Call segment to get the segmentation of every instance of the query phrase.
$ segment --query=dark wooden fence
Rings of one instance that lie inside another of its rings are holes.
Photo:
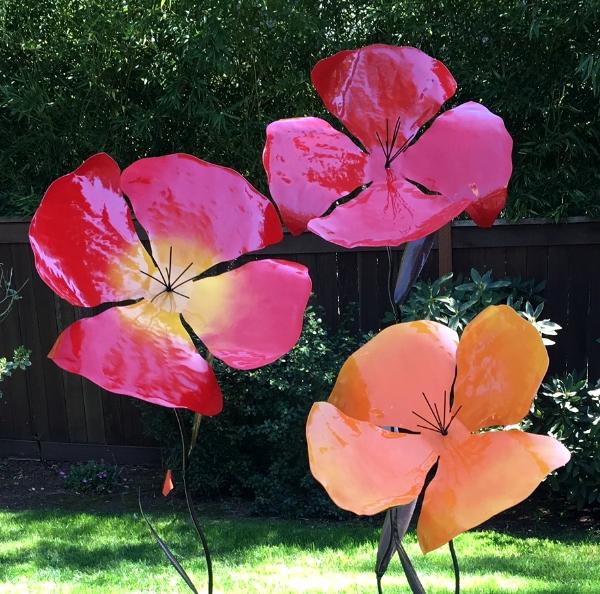
[[[24,344],[32,350],[32,366],[26,373],[18,372],[0,386],[5,393],[0,405],[0,455],[76,459],[113,456],[118,461],[148,461],[156,458],[156,452],[139,446],[152,445],[143,434],[139,412],[130,398],[109,395],[89,381],[61,371],[45,357],[59,333],[73,321],[94,312],[72,307],[55,296],[37,276],[27,240],[28,221],[2,220],[0,224],[0,263],[13,268],[17,285],[27,280],[17,307],[0,327],[0,356],[9,353],[15,345]],[[556,345],[549,348],[552,372],[588,368],[591,377],[600,377],[600,294],[600,222],[573,218],[568,223],[556,224],[540,221],[526,221],[515,224],[498,224],[486,231],[464,222],[457,222],[440,237],[441,255],[436,244],[424,271],[424,277],[437,277],[441,269],[467,274],[473,266],[481,271],[491,269],[496,278],[507,276],[547,280],[545,315],[563,326]],[[389,268],[387,251],[374,249],[343,250],[309,234],[296,238],[287,236],[282,243],[264,250],[263,254],[305,263],[310,269],[317,301],[324,307],[328,323],[335,326],[345,305],[353,302],[358,304],[360,326],[365,329],[376,328],[389,306],[387,290]],[[393,267],[398,266],[401,251],[395,248],[392,252]]]

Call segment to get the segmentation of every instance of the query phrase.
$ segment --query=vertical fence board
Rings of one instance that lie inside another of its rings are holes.
[[[61,329],[82,314],[57,298],[37,276],[27,241],[27,224],[0,222],[0,259],[16,267],[16,280],[30,279],[16,310],[0,329],[3,352],[9,344],[23,344],[32,350],[32,367],[26,372],[18,372],[0,387],[20,395],[19,401],[0,400],[0,438],[17,437],[59,442],[78,441],[92,444],[141,445],[149,443],[143,434],[139,411],[130,398],[107,393],[87,380],[63,372],[46,357]],[[542,224],[500,225],[486,231],[462,224],[452,232],[452,264],[455,274],[469,275],[472,267],[481,271],[492,270],[495,278],[506,276],[547,280],[545,316],[560,323],[564,328],[557,338],[557,344],[549,349],[552,373],[573,368],[583,369],[587,363],[592,380],[600,375],[600,306],[600,284],[597,280],[600,258],[600,221],[564,225]],[[289,237],[280,245],[248,258],[273,257],[297,261],[308,266],[314,283],[315,301],[324,307],[327,323],[335,327],[341,313],[352,303],[358,304],[356,328],[373,329],[380,326],[382,316],[390,309],[387,287],[389,265],[386,250],[359,249],[350,251],[336,248],[314,236],[306,235],[295,238]],[[439,252],[436,245],[422,272],[421,279],[436,279],[439,269]],[[399,265],[401,252],[393,250],[393,281]],[[93,315],[96,311],[87,310],[83,315]]]

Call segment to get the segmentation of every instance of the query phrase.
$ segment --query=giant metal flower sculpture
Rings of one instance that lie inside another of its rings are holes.
[[[222,410],[222,395],[211,367],[198,352],[182,322],[182,317],[212,354],[234,368],[249,369],[268,364],[290,350],[300,335],[304,309],[312,286],[306,268],[295,263],[275,260],[253,261],[216,276],[201,276],[208,268],[279,241],[282,237],[281,224],[273,206],[238,173],[182,153],[137,161],[121,173],[117,164],[106,154],[97,154],[49,187],[33,219],[29,234],[39,275],[57,293],[75,306],[92,307],[103,303],[131,301],[70,325],[58,338],[49,356],[62,368],[84,376],[108,390],[170,407],[184,407],[205,415],[214,415]],[[151,253],[147,252],[135,232],[130,212],[122,192],[126,193],[140,223],[150,237]]]
[[[536,329],[507,306],[489,306],[466,327],[459,343],[455,331],[433,321],[411,322],[390,326],[353,354],[342,368],[328,402],[315,403],[307,420],[307,435],[311,470],[338,506],[359,514],[371,514],[413,501],[422,490],[427,473],[437,461],[435,476],[426,488],[417,530],[420,545],[424,553],[440,547],[457,535],[526,498],[549,472],[569,462],[569,452],[554,438],[513,430],[487,431],[495,426],[517,424],[527,413],[548,365],[547,352]],[[383,427],[400,428],[399,434]]]
[[[312,82],[327,108],[364,147],[364,151],[349,138],[321,119],[310,117],[281,120],[269,124],[263,160],[272,194],[290,231],[296,234],[308,229],[327,240],[345,247],[395,245],[421,238],[435,231],[465,210],[481,226],[490,226],[504,205],[512,168],[511,159],[512,141],[501,119],[476,102],[465,103],[440,115],[415,143],[411,143],[419,131],[455,93],[457,83],[443,64],[415,48],[373,45],[356,50],[344,51],[318,62],[312,72]],[[324,216],[333,204],[343,197],[330,214]]]

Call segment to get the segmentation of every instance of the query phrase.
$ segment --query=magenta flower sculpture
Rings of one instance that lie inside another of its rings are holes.
[[[324,120],[312,117],[278,120],[268,125],[263,160],[271,193],[281,212],[286,226],[295,235],[307,230],[343,247],[397,245],[422,238],[437,230],[465,210],[480,226],[490,226],[504,205],[511,171],[512,140],[500,118],[478,103],[468,102],[444,112],[419,134],[456,90],[456,82],[444,64],[415,48],[377,44],[355,50],[342,51],[317,63],[312,72],[312,82],[328,111],[340,121],[353,138],[337,130]]]
[[[113,159],[105,154],[96,154],[73,172],[55,181],[47,191],[30,225],[30,239],[38,272],[48,286],[74,306],[91,307],[104,303],[130,301],[70,325],[58,338],[49,356],[63,369],[86,377],[108,390],[169,407],[186,408],[204,415],[215,415],[222,410],[222,395],[211,366],[199,353],[182,322],[182,317],[215,357],[238,369],[250,369],[269,364],[290,350],[299,337],[311,283],[306,267],[295,263],[270,259],[249,262],[216,276],[206,276],[206,270],[282,239],[281,223],[272,204],[236,172],[181,153],[134,162],[122,173]],[[126,193],[139,221],[149,236],[151,252],[146,250],[135,232],[131,213],[122,193]]]

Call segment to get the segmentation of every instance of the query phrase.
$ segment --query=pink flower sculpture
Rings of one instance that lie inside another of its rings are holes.
[[[236,172],[181,153],[136,161],[122,173],[113,159],[104,153],[89,157],[77,170],[56,180],[47,191],[30,225],[30,239],[38,272],[48,286],[74,306],[93,307],[103,303],[130,301],[71,324],[58,338],[49,356],[63,369],[84,376],[108,390],[169,407],[184,407],[204,415],[215,415],[222,410],[222,396],[212,368],[198,352],[181,319],[187,323],[212,354],[234,368],[251,369],[268,364],[290,350],[301,333],[303,314],[312,285],[306,268],[295,263],[269,259],[250,262],[215,276],[202,274],[215,265],[282,240],[281,224],[272,204]],[[151,252],[146,251],[138,237],[123,192],[127,195],[139,222],[149,236]]]
[[[312,71],[312,82],[329,112],[339,120],[364,149],[322,119],[309,117],[280,120],[269,124],[263,159],[271,192],[290,231],[296,235],[307,229],[329,241],[345,247],[396,245],[421,238],[435,231],[465,210],[480,226],[490,226],[504,205],[511,171],[512,140],[500,118],[478,103],[468,102],[444,112],[414,141],[420,130],[456,92],[456,82],[445,65],[415,48],[374,45],[355,50],[343,51],[318,62]]]

